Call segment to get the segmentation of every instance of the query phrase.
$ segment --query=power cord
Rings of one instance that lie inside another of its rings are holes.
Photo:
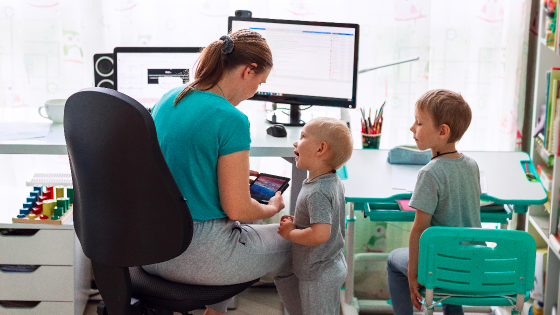
[[[300,111],[302,111],[310,109],[310,108],[314,106],[312,105],[309,106],[305,108],[301,108]],[[290,114],[284,111],[281,112],[289,116]],[[290,109],[286,109],[284,110],[288,110]]]
[[[284,110],[290,110],[290,108],[285,108],[277,107],[277,103],[272,103],[272,110],[267,110],[267,112],[276,111],[277,109]],[[305,108],[301,108],[300,111],[306,110],[314,106],[312,105],[309,106]],[[284,112],[282,112],[288,115],[289,115],[288,113]]]

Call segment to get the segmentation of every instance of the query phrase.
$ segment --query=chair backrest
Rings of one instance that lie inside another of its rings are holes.
[[[64,130],[71,166],[74,189],[74,226],[85,255],[91,259],[109,266],[125,267],[143,265],[166,261],[179,255],[186,250],[192,239],[193,222],[187,205],[169,169],[159,146],[154,123],[148,111],[135,100],[114,90],[102,88],[88,88],[72,95],[66,102],[64,114]]]
[[[524,294],[533,288],[536,250],[536,245],[532,236],[523,231],[452,227],[429,227],[422,235],[420,241],[418,279],[420,284],[425,285],[427,289],[439,288],[449,290],[467,292],[473,294],[484,294],[493,292]],[[473,242],[488,242],[495,243],[495,247],[480,245],[469,245]]]

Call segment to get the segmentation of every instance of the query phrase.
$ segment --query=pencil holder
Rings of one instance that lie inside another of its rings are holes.
[[[381,133],[379,134],[362,134],[362,147],[365,149],[379,149],[380,141],[381,137]]]

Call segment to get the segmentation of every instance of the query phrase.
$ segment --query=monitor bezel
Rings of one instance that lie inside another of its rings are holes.
[[[113,53],[113,57],[114,69],[113,78],[115,90],[118,91],[118,53],[201,53],[204,47],[115,47]]]
[[[308,21],[286,20],[279,19],[253,18],[229,16],[228,19],[228,34],[230,34],[232,30],[232,25],[233,21],[241,21],[260,22],[286,24],[307,25],[318,26],[355,28],[355,40],[353,84],[352,100],[327,97],[319,97],[300,95],[275,96],[271,95],[258,95],[256,94],[248,100],[255,100],[296,105],[315,105],[339,107],[350,108],[356,108],[358,66],[359,38],[359,24],[343,23]]]

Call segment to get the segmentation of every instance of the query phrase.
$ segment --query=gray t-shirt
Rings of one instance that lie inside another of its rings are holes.
[[[457,159],[439,158],[432,160],[419,171],[418,178],[409,206],[432,215],[431,226],[470,227],[481,227],[480,210],[480,198],[481,194],[479,169],[475,160],[463,154],[463,156]]]
[[[342,183],[337,174],[329,174],[319,177],[316,181],[310,182],[304,181],[303,185],[297,199],[294,223],[298,229],[304,229],[309,227],[315,223],[326,223],[331,224],[331,233],[329,239],[324,243],[314,246],[299,245],[294,243],[292,247],[294,273],[299,279],[306,280],[312,280],[316,279],[317,275],[324,273],[340,259],[344,259],[343,253],[345,224],[345,207],[344,188]]]

